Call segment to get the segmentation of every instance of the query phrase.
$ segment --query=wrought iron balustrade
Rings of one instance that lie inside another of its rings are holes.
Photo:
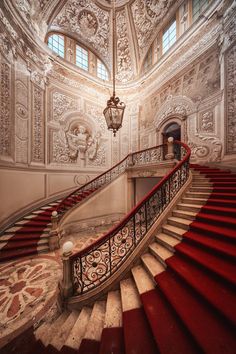
[[[72,278],[74,295],[83,294],[93,289],[107,280],[121,265],[131,254],[158,218],[188,179],[189,171],[189,166],[190,150],[187,145],[179,142],[175,142],[181,149],[177,149],[180,160],[170,173],[165,176],[151,191],[120,223],[104,236],[83,250],[70,256],[70,268],[72,271]],[[130,164],[131,157],[134,164],[140,164],[140,161],[153,161],[157,157],[162,159],[162,149],[156,148],[147,150],[130,155],[120,163],[125,167],[128,159]]]
[[[155,163],[163,160],[163,145],[159,145],[159,146],[147,149],[137,152],[129,154],[122,160],[117,164],[110,169],[103,173],[73,192],[63,199],[56,209],[60,218],[69,209],[80,201],[80,197],[85,196],[87,192],[89,194],[112,181],[120,175],[125,172],[126,169],[131,166],[139,166],[152,163]]]

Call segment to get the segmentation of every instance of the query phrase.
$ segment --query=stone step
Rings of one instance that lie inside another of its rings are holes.
[[[5,241],[12,242],[16,242],[21,241],[21,242],[25,240],[31,240],[33,239],[30,234],[26,236],[24,235],[18,234],[19,237],[11,238],[16,235],[14,234],[12,234],[8,233],[10,234],[5,234],[1,235],[0,239],[0,243],[3,242],[7,242]],[[36,234],[36,240],[39,240],[36,242],[44,243],[48,242],[49,235],[48,233],[44,233],[38,236]]]
[[[129,279],[122,280],[120,283],[120,287],[122,306],[123,312],[128,311],[134,309],[140,308],[141,306],[141,302],[136,286],[134,282],[131,278],[127,278]]]
[[[151,276],[149,274],[144,268],[142,265],[140,265],[133,267],[131,270],[133,277],[135,281],[136,286],[140,295],[151,290],[155,289],[155,283]],[[158,265],[156,269],[156,270],[158,273],[158,274],[163,271],[165,267],[161,266],[161,271]],[[151,254],[150,257],[152,257],[155,259]]]
[[[45,329],[49,328],[47,329],[49,330],[45,330],[42,335],[37,339],[40,339],[44,346],[47,346],[51,341],[57,334],[61,327],[68,317],[69,317],[70,313],[69,311],[64,311],[57,319],[57,320],[47,327],[47,325]]]
[[[106,305],[106,311],[105,315],[104,328],[107,328],[122,327],[122,310],[121,295],[119,290],[115,290],[117,291],[111,291],[108,293]]]
[[[73,349],[76,351],[78,351],[80,345],[83,338],[85,334],[90,317],[91,317],[92,309],[88,307],[83,307],[73,327],[70,332],[68,337],[64,344],[65,347]]]
[[[202,205],[200,206],[205,205],[206,201],[207,203],[208,197],[194,197],[186,196],[182,198],[182,203],[187,204],[191,204]]]
[[[149,245],[149,247],[150,253],[156,257],[158,261],[162,263],[163,266],[166,266],[165,260],[172,256],[173,254],[173,252],[172,252],[165,247],[160,244],[161,243],[154,242]]]
[[[181,241],[174,237],[164,233],[160,233],[156,235],[156,242],[160,243],[163,247],[167,248],[170,252],[175,252],[174,247],[181,242]]]
[[[182,210],[177,210],[179,209],[175,210],[172,213],[173,216],[185,219],[191,220],[191,221],[195,220],[195,218],[197,214],[197,212]]]
[[[207,187],[211,189],[212,189],[212,183],[208,181],[204,181],[206,180],[202,181],[194,181],[192,182],[191,187],[201,187],[205,188],[203,187]]]
[[[93,307],[92,311],[87,327],[84,337],[84,339],[86,339],[96,341],[100,341],[104,323],[106,308],[106,301],[96,301]]]
[[[168,235],[172,236],[178,239],[178,240],[182,240],[182,236],[186,231],[186,230],[180,227],[175,226],[168,224],[164,224],[166,225],[163,225],[162,229],[163,233],[164,233]]]
[[[48,244],[47,245],[45,244],[46,245],[41,245],[37,246],[37,253],[46,253],[50,252],[50,250]]]
[[[178,217],[174,217],[170,216],[172,217],[168,217],[167,222],[168,224],[179,227],[180,228],[187,230],[189,229],[189,226],[192,222],[192,220],[190,220]]]
[[[212,191],[212,187],[206,186],[191,186],[189,190],[191,193],[194,192],[206,192],[210,193]]]
[[[141,259],[145,269],[146,269],[151,277],[153,277],[158,274],[162,273],[165,269],[166,268],[166,264],[163,265],[156,257],[149,252],[147,252],[141,256]]]
[[[60,351],[67,339],[70,333],[70,332],[79,316],[79,312],[75,310],[73,310],[58,330],[54,337],[50,340],[49,344],[59,351]]]
[[[200,205],[195,204],[191,203],[191,204],[184,203],[180,203],[177,205],[177,209],[180,210],[191,211],[197,213],[199,212],[201,208],[204,204]]]
[[[142,263],[144,267],[147,272],[152,278],[153,279],[156,275],[161,274],[164,270],[165,272],[166,264],[164,266],[157,258],[157,257],[148,252],[141,256]]]
[[[185,197],[190,198],[202,198],[200,199],[205,198],[207,200],[209,196],[212,193],[206,192],[189,191],[185,193]]]

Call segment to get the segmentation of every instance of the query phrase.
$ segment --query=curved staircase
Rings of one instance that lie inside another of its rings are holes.
[[[182,198],[162,228],[155,236],[155,241],[150,244],[147,251],[140,258],[140,263],[131,269],[130,277],[120,282],[119,287],[105,295],[91,307],[86,306],[79,310],[64,310],[53,323],[44,322],[31,336],[31,348],[21,346],[21,351],[14,351],[11,345],[3,349],[3,354],[8,353],[24,354],[28,353],[97,354],[152,354],[156,353],[171,354],[236,354],[236,348],[236,242],[236,174],[226,171],[192,164],[193,180],[192,185]]]
[[[79,189],[74,192],[62,200],[63,199],[58,199],[32,211],[21,218],[3,232],[0,236],[0,262],[4,262],[13,260],[24,257],[27,257],[41,253],[49,252],[49,241],[51,226],[52,211],[65,212],[76,204],[80,203],[97,190],[95,188],[84,191]]]

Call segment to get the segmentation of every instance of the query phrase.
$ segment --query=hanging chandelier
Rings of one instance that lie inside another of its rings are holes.
[[[116,136],[116,132],[121,128],[122,124],[125,107],[126,107],[124,103],[120,101],[119,97],[116,97],[115,90],[115,84],[116,62],[116,28],[115,5],[115,0],[113,0],[112,11],[112,55],[113,87],[113,94],[107,102],[107,105],[103,112],[103,113],[105,117],[108,129],[113,131],[113,135]]]

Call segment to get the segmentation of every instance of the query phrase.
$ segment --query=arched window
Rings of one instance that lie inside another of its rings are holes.
[[[64,45],[64,36],[62,35],[57,34],[53,34],[48,37],[48,41],[47,43],[49,48],[53,50],[56,53],[63,58],[64,58],[64,52],[65,54]]]
[[[83,48],[79,45],[77,43],[76,48],[76,65],[83,69],[84,70],[88,71],[89,69],[88,52],[87,50]]]
[[[109,73],[104,63],[98,58],[96,54],[79,43],[77,40],[60,33],[54,33],[49,34],[46,40],[48,47],[54,51],[58,55],[67,61],[75,65],[81,69],[86,71],[100,79],[108,81],[109,79]]]
[[[106,68],[104,64],[98,59],[97,60],[97,76],[102,79],[104,80],[108,80],[108,73]]]

